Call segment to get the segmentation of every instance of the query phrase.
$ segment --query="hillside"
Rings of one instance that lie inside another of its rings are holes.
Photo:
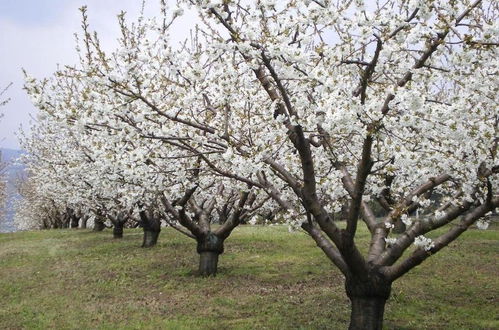
[[[11,162],[21,155],[23,152],[23,151],[18,149],[0,148],[0,150],[2,154],[2,160],[6,162]]]
[[[258,328],[281,329],[346,329],[349,316],[348,300],[344,294],[342,278],[309,237],[302,233],[289,233],[285,227],[243,227],[237,229],[228,241],[220,262],[220,274],[215,278],[202,279],[196,276],[197,258],[194,242],[169,229],[163,229],[157,248],[141,249],[141,230],[127,230],[123,240],[113,240],[110,230],[99,233],[83,230],[59,230],[0,234],[0,329],[30,328],[155,329],[253,329]],[[496,312],[499,295],[498,263],[499,231],[496,225],[491,231],[471,230],[449,248],[435,256],[395,284],[386,310],[385,329],[498,329],[499,325]],[[361,227],[361,242],[367,244],[367,232]]]
[[[5,171],[5,178],[7,182],[7,193],[9,197],[7,201],[6,206],[5,218],[0,219],[0,232],[11,232],[16,230],[13,220],[15,211],[14,208],[14,202],[19,196],[16,191],[14,186],[14,182],[16,179],[22,172],[24,168],[22,165],[15,162],[18,157],[22,155],[23,151],[21,150],[1,148],[2,161],[8,164]]]

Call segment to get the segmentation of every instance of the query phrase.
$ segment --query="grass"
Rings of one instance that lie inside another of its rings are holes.
[[[252,227],[244,226],[236,229],[226,243],[225,252],[220,259],[218,276],[214,278],[200,278],[196,276],[198,257],[195,251],[195,242],[169,229],[162,230],[157,248],[139,249],[142,237],[141,230],[126,230],[124,240],[113,240],[111,231],[96,233],[85,230],[59,230],[0,234],[0,329],[117,329],[344,329],[348,326],[349,302],[344,293],[342,277],[308,236],[302,233],[289,233],[285,227]],[[470,230],[463,237],[395,283],[385,313],[385,328],[390,329],[499,329],[498,301],[499,285],[498,275],[499,228],[484,231]],[[367,242],[368,236],[365,228],[361,228],[360,242]]]

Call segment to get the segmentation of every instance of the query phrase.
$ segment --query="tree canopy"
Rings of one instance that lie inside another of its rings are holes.
[[[290,226],[304,229],[345,276],[347,294],[352,302],[352,328],[381,328],[384,302],[389,296],[392,282],[453,241],[473,223],[486,227],[485,216],[499,206],[497,149],[499,115],[497,111],[498,79],[498,5],[493,1],[376,1],[375,5],[360,1],[265,1],[180,1],[172,11],[163,4],[160,17],[127,22],[123,13],[118,17],[122,33],[117,50],[107,54],[100,45],[98,36],[90,31],[83,7],[83,31],[77,48],[80,64],[57,71],[52,78],[40,81],[27,76],[26,89],[41,112],[32,139],[26,140],[31,174],[41,193],[62,206],[108,204],[110,208],[129,208],[138,203],[159,207],[174,225],[181,224],[196,236],[199,228],[207,228],[206,211],[229,203],[240,216],[279,212]],[[169,41],[174,20],[181,20],[184,12],[196,13],[199,21],[188,40],[176,48]],[[370,229],[371,241],[365,256],[354,242],[359,219]],[[346,206],[346,225],[337,224],[333,217]],[[449,224],[448,231],[430,240],[426,234]],[[382,206],[387,212],[381,220],[374,217],[373,204]],[[404,223],[402,235],[392,230],[398,222]],[[411,216],[417,210],[422,217]],[[245,204],[251,195],[252,205]]]

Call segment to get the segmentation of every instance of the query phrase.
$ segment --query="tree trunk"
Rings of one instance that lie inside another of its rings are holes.
[[[215,276],[217,272],[218,261],[219,253],[210,251],[200,252],[199,272],[201,276]]]
[[[384,310],[386,299],[375,297],[351,297],[351,313],[349,330],[381,330],[382,328]]]
[[[380,330],[382,329],[385,304],[390,295],[391,287],[391,283],[382,278],[379,274],[371,274],[362,279],[356,278],[346,280],[346,291],[351,303],[351,313],[349,330]]]
[[[142,247],[151,247],[156,245],[161,229],[161,222],[159,218],[153,217],[147,217],[147,220],[143,219],[142,223],[144,232],[143,241]]]
[[[151,247],[156,246],[160,231],[146,230],[145,228],[144,231],[143,242],[142,247]]]
[[[119,222],[114,223],[113,230],[113,236],[116,240],[117,239],[123,238],[123,230],[124,224],[118,221]]]
[[[103,231],[105,227],[105,225],[103,221],[99,219],[96,218],[94,221],[94,226],[93,231]]]
[[[87,224],[88,218],[87,216],[83,216],[81,222],[81,227],[82,229],[86,229],[87,228]]]
[[[80,218],[76,216],[72,216],[71,218],[70,227],[73,228],[78,228],[79,224],[79,220]]]
[[[225,241],[211,232],[209,232],[205,235],[197,239],[197,251],[200,255],[199,270],[199,274],[204,277],[211,276],[215,276],[217,272],[218,263],[219,255],[223,253],[224,248],[223,243]]]

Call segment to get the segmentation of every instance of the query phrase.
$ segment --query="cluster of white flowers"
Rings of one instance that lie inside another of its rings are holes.
[[[397,239],[395,238],[385,238],[385,241],[388,246],[390,246],[396,243]]]
[[[481,219],[476,222],[476,224],[477,228],[481,230],[486,230],[489,226],[489,222],[483,219]]]
[[[418,236],[417,236],[414,241],[414,245],[425,250],[426,251],[430,251],[433,247],[434,249],[435,245],[433,241],[429,238],[425,237],[422,235]]]
[[[401,217],[401,221],[407,226],[408,226],[412,225],[412,221],[408,216],[407,214],[403,214]]]

